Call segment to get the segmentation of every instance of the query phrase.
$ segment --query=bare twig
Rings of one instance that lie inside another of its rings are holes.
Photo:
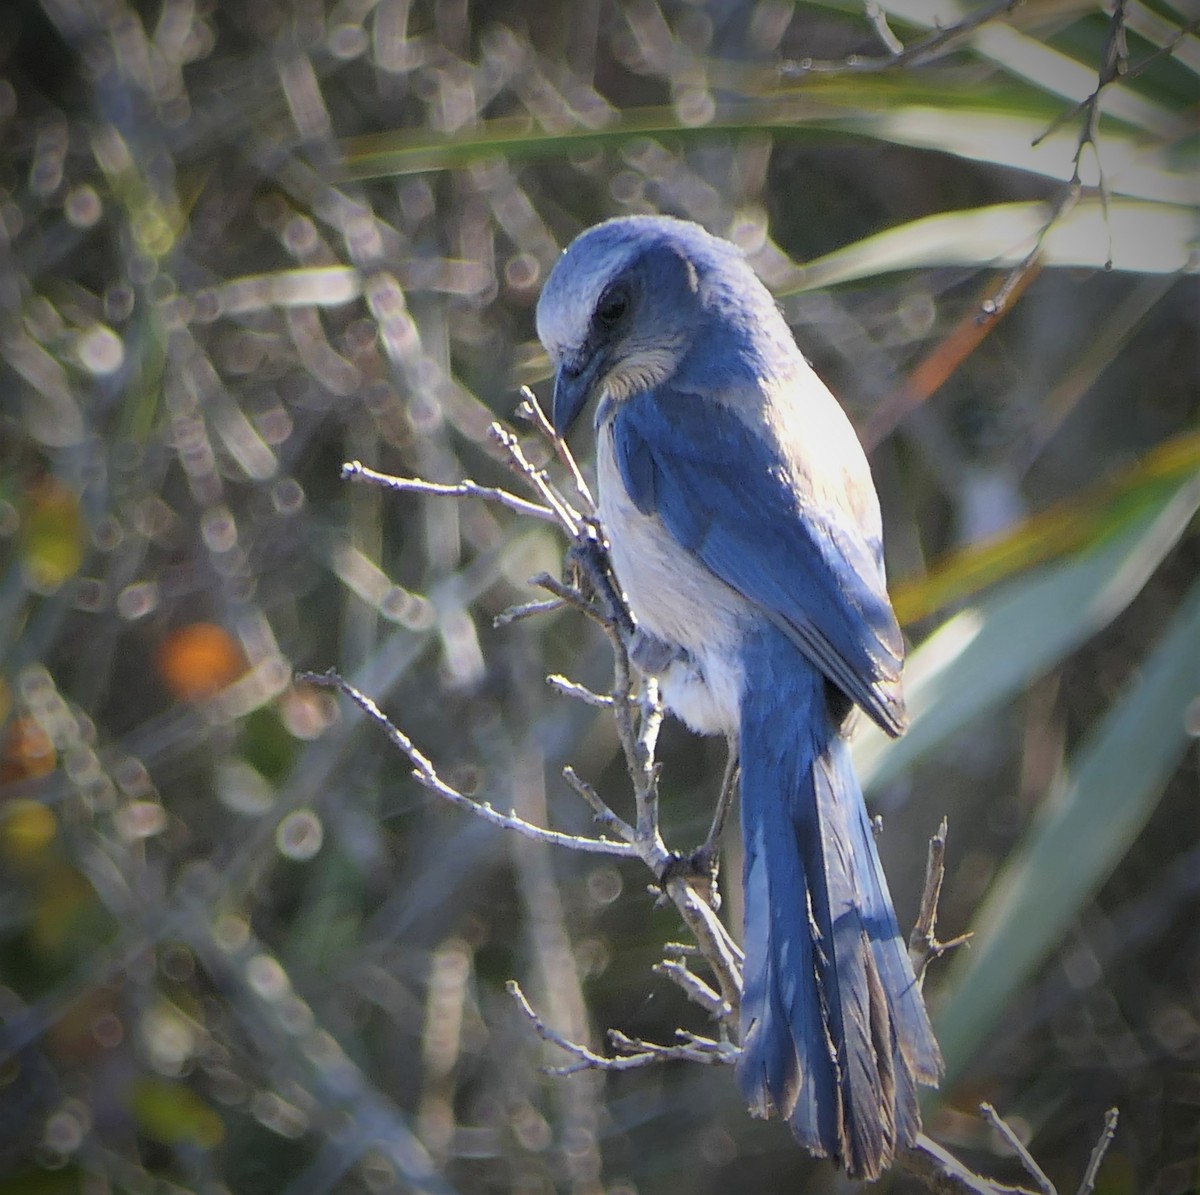
[[[614,831],[625,842],[636,845],[637,841],[637,832],[599,797],[594,788],[576,774],[573,768],[568,766],[563,768],[563,776],[572,789],[592,808],[597,822]]]
[[[1091,1154],[1087,1168],[1076,1195],[1092,1195],[1100,1166],[1114,1138],[1119,1119],[1119,1110],[1114,1106],[1106,1112],[1104,1126]]]
[[[839,61],[805,59],[784,65],[781,70],[785,77],[800,78],[808,74],[830,74],[876,73],[904,67],[924,65],[948,53],[979,27],[1022,6],[1025,0],[994,0],[991,4],[983,5],[956,24],[935,30],[907,47],[902,45],[887,25],[872,12],[876,5],[868,5],[867,14],[874,30],[891,52],[883,56],[871,57],[854,55]]]
[[[712,1017],[719,1020],[727,1019],[731,1011],[725,1001],[707,984],[682,962],[670,960],[664,960],[651,968],[655,973],[668,978],[683,990],[689,999],[701,1007]]]
[[[614,1049],[631,1052],[650,1052],[660,1061],[696,1061],[711,1065],[727,1065],[735,1062],[741,1049],[727,1040],[711,1038],[681,1030],[676,1030],[677,1044],[672,1046],[663,1045],[638,1038],[633,1038],[616,1029],[609,1029],[608,1038]]]
[[[932,1195],[1037,1195],[1025,1188],[1006,1186],[984,1178],[967,1168],[945,1149],[922,1133],[914,1146],[898,1156],[898,1161],[903,1169],[919,1177]]]
[[[527,478],[557,519],[572,536],[578,535],[584,516],[570,504],[551,483],[545,471],[532,464],[522,448],[518,437],[498,423],[493,423],[489,429],[490,437],[506,450],[516,471]]]
[[[446,800],[500,828],[514,831],[534,840],[584,852],[636,858],[638,853],[630,844],[602,838],[596,839],[556,832],[533,824],[513,815],[500,812],[487,803],[475,801],[451,786],[442,779],[431,762],[399,728],[394,725],[372,700],[334,671],[330,670],[324,673],[301,672],[296,679],[320,686],[337,689],[350,699],[384,730],[390,740],[413,763],[413,776],[421,784]]]
[[[904,45],[890,27],[886,14],[876,0],[868,0],[864,9],[864,14],[871,25],[874,32],[893,59],[904,53]]]
[[[860,437],[868,452],[880,443],[908,413],[934,395],[994,329],[1002,316],[1014,305],[1017,298],[1036,278],[1040,269],[1035,252],[1023,263],[1024,271],[1016,276],[1006,275],[1001,287],[1007,287],[998,306],[994,280],[990,280],[981,290],[982,297],[978,304],[967,310],[950,331],[911,368],[899,386],[877,405],[862,430]],[[980,311],[988,314],[981,320]]]
[[[547,685],[560,694],[573,698],[595,708],[612,708],[614,698],[610,695],[597,693],[576,682],[557,674],[553,674],[546,677]]]
[[[565,603],[559,599],[533,601],[508,608],[493,618],[493,627],[499,629],[521,620],[562,609]]]
[[[919,985],[923,983],[925,972],[930,962],[969,940],[971,935],[965,934],[943,943],[936,938],[938,906],[945,872],[944,860],[948,823],[944,816],[937,831],[930,839],[923,891],[917,919],[911,932],[908,945],[910,959]]]
[[[545,1072],[552,1075],[568,1075],[583,1070],[626,1071],[670,1061],[684,1061],[710,1064],[726,1064],[734,1060],[739,1052],[738,1047],[727,1042],[681,1034],[684,1039],[680,1044],[668,1046],[631,1038],[614,1029],[609,1031],[609,1039],[615,1048],[626,1051],[616,1057],[600,1055],[589,1048],[566,1038],[548,1026],[533,1008],[515,980],[509,980],[506,986],[520,1009],[543,1040],[562,1049],[576,1059],[574,1063],[559,1067],[545,1067]]]
[[[1050,231],[1078,202],[1082,194],[1082,163],[1085,152],[1090,148],[1096,160],[1098,190],[1107,223],[1109,192],[1101,161],[1097,137],[1100,117],[1100,99],[1105,88],[1116,82],[1134,77],[1160,57],[1171,52],[1187,33],[1200,26],[1198,20],[1179,30],[1176,37],[1133,68],[1129,68],[1125,18],[1127,0],[1115,0],[1098,70],[1096,87],[1083,101],[1054,120],[1034,142],[1035,146],[1068,121],[1081,114],[1083,118],[1073,162],[1072,174],[1056,202],[1027,256],[1011,270],[997,291],[982,304],[979,319],[985,323],[1004,310],[1028,273],[1040,259],[1045,240]],[[1111,243],[1106,267],[1111,268]]]
[[[452,484],[437,483],[415,478],[406,478],[382,473],[368,467],[356,460],[343,463],[341,475],[344,480],[359,481],[397,492],[407,492],[442,497],[474,497],[499,503],[520,514],[554,522],[559,521],[555,511],[549,507],[528,500],[500,488],[484,486],[468,479]]]
[[[705,841],[698,853],[704,859],[715,859],[727,819],[738,785],[739,763],[736,743],[730,740],[728,744],[728,753],[719,796]]]
[[[599,530],[586,523],[571,552],[598,602],[583,607],[604,630],[612,648],[614,664],[612,708],[629,775],[633,783],[636,813],[635,844],[640,858],[660,882],[662,893],[675,904],[716,977],[722,1001],[730,1018],[736,1018],[741,996],[741,954],[715,912],[694,885],[674,868],[677,860],[664,844],[658,824],[656,742],[663,715],[655,681],[649,679],[640,687],[633,674],[628,646],[634,625],[614,582]],[[566,601],[580,601],[580,591],[546,577],[537,580]],[[629,700],[631,694],[641,691],[641,700],[635,704]]]
[[[999,1134],[1014,1152],[1034,1181],[1042,1195],[1057,1195],[1054,1185],[1032,1156],[1016,1134],[990,1103],[985,1102],[980,1104],[980,1112],[984,1118]]]
[[[563,582],[547,573],[540,573],[530,579],[530,583],[545,589],[556,596],[560,604],[570,606],[603,625],[603,621],[598,612],[589,602],[585,594],[577,588]]]
[[[560,460],[570,472],[576,491],[588,515],[595,515],[597,507],[594,498],[573,455],[563,439],[557,434],[533,392],[527,385],[521,388],[521,401],[517,408],[517,414],[533,423],[551,444]]]

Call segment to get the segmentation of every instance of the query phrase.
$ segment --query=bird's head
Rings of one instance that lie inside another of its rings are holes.
[[[543,290],[537,309],[537,330],[556,372],[552,418],[558,433],[564,435],[591,397],[606,393],[618,402],[658,385],[671,377],[702,323],[702,277],[718,257],[741,258],[737,250],[691,223],[664,217],[626,217],[605,222],[586,231],[573,241],[554,267]]]

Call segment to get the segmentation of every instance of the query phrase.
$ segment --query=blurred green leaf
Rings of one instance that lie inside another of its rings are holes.
[[[928,573],[912,579],[898,581],[891,586],[892,604],[902,625],[922,619],[953,603],[971,598],[981,590],[1029,568],[1085,546],[1113,527],[1122,514],[1143,508],[1146,502],[1176,491],[1179,481],[1200,470],[1200,432],[1180,435],[1161,445],[1120,475],[1026,519],[1007,533],[969,546],[938,562]]]
[[[788,292],[811,290],[900,270],[946,266],[1014,266],[1026,258],[1052,215],[1052,205],[1040,203],[1011,203],[976,209],[945,212],[906,223],[852,244],[804,265]],[[1198,227],[1195,209],[1129,200],[1111,200],[1107,212],[1099,200],[1082,202],[1051,225],[1040,248],[1043,263],[1054,266],[1121,270],[1151,274],[1190,273],[1200,272],[1200,257],[1196,250]]]
[[[946,622],[915,651],[905,669],[905,688],[912,722],[905,736],[891,741],[873,726],[864,726],[855,741],[855,760],[864,789],[888,783],[983,712],[1012,697],[1115,617],[1136,595],[1185,530],[1200,504],[1200,475],[1194,475],[1148,503],[1133,516],[1118,507],[1108,532],[1085,552],[1011,582]]]
[[[49,1171],[45,1170],[29,1171],[0,1179],[0,1195],[77,1195],[86,1188],[84,1177],[78,1169],[72,1166],[58,1170]]]
[[[491,158],[518,160],[579,155],[619,146],[642,136],[684,143],[764,134],[809,142],[845,142],[848,136],[931,150],[1026,171],[1065,182],[1070,176],[1079,134],[1073,126],[1047,132],[1052,118],[998,111],[951,89],[914,103],[882,75],[814,82],[809,95],[722,105],[706,123],[683,124],[672,107],[627,109],[593,126],[545,132],[530,121],[501,118],[474,126],[468,134],[451,136],[398,131],[353,138],[342,143],[346,177],[364,179],[457,168]],[[1196,199],[1194,173],[1173,169],[1165,153],[1143,139],[1114,131],[1104,134],[1105,182],[1113,194],[1184,205]]]
[[[78,496],[72,488],[52,477],[46,477],[32,488],[26,499],[21,522],[21,558],[27,584],[39,593],[52,593],[79,570],[85,556],[87,531]]]
[[[1047,798],[1039,816],[995,880],[974,923],[971,949],[960,953],[943,990],[941,1011],[935,1020],[950,1081],[995,1027],[1007,1004],[1069,928],[1085,904],[1111,872],[1152,813],[1162,789],[1191,740],[1185,722],[1185,709],[1196,699],[1200,667],[1200,583],[1192,589],[1166,631],[1118,702],[1092,731],[1063,778]]]
[[[983,107],[973,110],[957,104],[899,106],[885,112],[861,112],[831,121],[825,126],[898,145],[931,150],[970,161],[987,162],[1065,182],[1070,179],[1079,138],[1078,128],[1070,122],[1051,132],[1045,120],[1002,113]],[[1104,135],[1103,165],[1104,182],[1112,194],[1183,205],[1196,203],[1197,191],[1194,169],[1175,169],[1167,153],[1143,138],[1112,132]],[[1100,180],[1092,158],[1085,157],[1081,174],[1084,185],[1096,185]]]
[[[189,1144],[211,1149],[220,1142],[224,1134],[224,1124],[220,1116],[186,1086],[163,1079],[145,1077],[137,1081],[130,1096],[130,1109],[140,1129],[147,1137],[165,1144]]]

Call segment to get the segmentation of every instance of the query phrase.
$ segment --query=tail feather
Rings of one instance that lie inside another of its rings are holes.
[[[838,1159],[852,1176],[877,1178],[898,1149],[912,1143],[920,1129],[916,1084],[937,1082],[941,1060],[897,923],[848,751],[829,714],[823,676],[778,632],[769,628],[750,639],[743,660],[748,679],[741,710],[741,796],[745,843],[746,969],[742,1013],[743,1052],[738,1073],[753,1110],[785,1116],[798,1139],[813,1153]]]

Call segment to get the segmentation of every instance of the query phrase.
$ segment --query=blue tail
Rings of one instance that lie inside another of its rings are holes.
[[[831,716],[825,679],[780,632],[768,626],[748,637],[742,659],[746,674],[740,729],[741,809],[745,849],[745,986],[741,1016],[743,1051],[737,1070],[752,1111],[764,1116],[774,1111],[788,1120],[797,1139],[813,1153],[840,1161],[852,1177],[875,1178],[889,1165],[896,1150],[911,1145],[920,1129],[916,1084],[936,1084],[941,1068],[940,1056],[897,922],[848,748]]]

